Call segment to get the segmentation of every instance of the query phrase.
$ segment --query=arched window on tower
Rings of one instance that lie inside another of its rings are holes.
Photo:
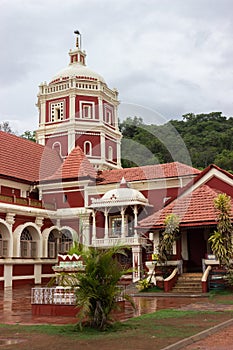
[[[113,150],[112,146],[109,146],[108,149],[108,160],[113,161]]]
[[[53,149],[58,153],[60,157],[62,157],[61,152],[61,146],[60,142],[55,142],[52,147],[52,149]]]
[[[84,154],[88,156],[92,156],[92,143],[89,141],[85,141],[84,144]]]

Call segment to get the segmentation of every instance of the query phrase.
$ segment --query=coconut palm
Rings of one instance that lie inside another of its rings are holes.
[[[75,289],[78,310],[78,316],[80,320],[80,325],[83,325],[84,321],[93,328],[103,330],[107,327],[110,322],[110,313],[116,308],[118,298],[122,292],[118,283],[120,279],[126,272],[119,263],[116,258],[117,254],[124,254],[124,250],[119,247],[113,247],[109,249],[85,248],[80,253],[80,245],[77,253],[81,254],[85,267],[85,271],[76,273],[71,275],[63,275],[63,284],[69,285],[76,288]],[[124,295],[125,298],[132,302],[129,296]]]
[[[211,245],[212,250],[216,257],[219,261],[222,266],[228,267],[233,254],[232,238],[233,228],[231,221],[231,198],[224,193],[220,193],[214,200],[214,206],[218,213],[217,218],[217,230],[210,236],[209,241]]]

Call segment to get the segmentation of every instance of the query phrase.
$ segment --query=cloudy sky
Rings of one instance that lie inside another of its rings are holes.
[[[74,30],[78,29],[82,34],[82,47],[87,51],[87,65],[103,76],[110,87],[119,89],[119,97],[123,104],[138,105],[143,106],[141,112],[131,112],[147,118],[143,113],[144,108],[158,112],[164,120],[181,118],[182,114],[190,112],[199,113],[203,112],[220,111],[227,116],[233,116],[233,0],[227,0],[96,0],[0,0],[0,121],[7,120],[19,132],[36,129],[38,120],[36,104],[38,85],[43,81],[49,81],[61,69],[69,64],[68,51],[74,47],[75,39]],[[121,112],[120,118],[125,117],[128,112]]]

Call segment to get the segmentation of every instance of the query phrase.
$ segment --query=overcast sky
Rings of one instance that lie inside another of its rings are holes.
[[[49,81],[61,69],[69,64],[68,50],[74,47],[75,39],[74,30],[78,29],[82,34],[82,47],[87,51],[87,65],[104,77],[109,87],[119,89],[119,97],[122,103],[143,106],[140,117],[147,117],[143,113],[143,108],[159,112],[164,120],[181,118],[182,114],[190,112],[199,113],[203,112],[220,111],[227,116],[233,116],[233,0],[120,0],[116,1],[106,0],[0,0],[0,121],[7,120],[18,132],[37,129],[38,115],[36,105],[38,86],[42,81]],[[128,112],[121,112],[120,118],[125,117]]]

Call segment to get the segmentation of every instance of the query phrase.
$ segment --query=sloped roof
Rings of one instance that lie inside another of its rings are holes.
[[[59,180],[67,180],[72,179],[83,178],[87,177],[96,178],[96,173],[93,166],[92,165],[83,152],[79,146],[75,147],[77,148],[74,148],[64,161],[62,165],[57,170],[53,175],[43,180],[46,180],[44,181]]]
[[[212,189],[208,186],[204,185],[199,187],[191,193],[188,194],[176,199],[164,208],[157,212],[144,219],[139,222],[139,227],[144,228],[158,228],[164,226],[164,221],[167,216],[172,213],[176,214],[180,220],[180,226],[195,226],[205,224],[215,224],[216,222],[217,213],[214,207],[214,200],[220,192]],[[233,216],[233,199],[232,201],[232,218]]]
[[[0,176],[5,176],[23,181],[32,182],[38,181],[42,177],[49,176],[61,165],[61,160],[56,151],[55,151],[31,141],[21,138],[15,135],[0,131]]]
[[[177,162],[171,162],[173,163],[158,164],[138,167],[109,170],[102,171],[99,175],[98,184],[103,185],[101,184],[115,183],[120,182],[123,176],[126,181],[138,181],[163,178],[168,178],[180,176],[196,175],[200,173],[200,170],[194,168],[190,166]]]

